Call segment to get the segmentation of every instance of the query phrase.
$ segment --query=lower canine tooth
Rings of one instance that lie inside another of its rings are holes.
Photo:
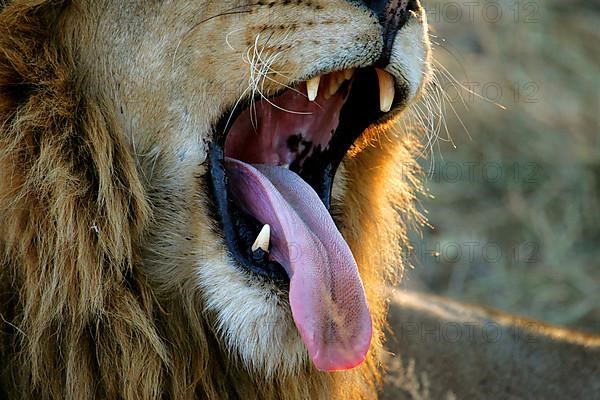
[[[254,243],[251,248],[253,253],[259,249],[261,249],[266,252],[269,252],[270,238],[271,232],[270,225],[265,224],[258,235]]]
[[[311,79],[306,82],[307,88],[307,93],[309,101],[314,101],[318,95],[318,91],[320,83],[320,76],[318,76]]]
[[[376,69],[377,75],[378,75],[380,94],[380,110],[383,112],[389,112],[391,109],[395,95],[395,90],[394,79],[390,74],[385,71],[380,69]]]

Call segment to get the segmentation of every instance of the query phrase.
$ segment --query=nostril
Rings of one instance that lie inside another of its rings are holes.
[[[364,0],[364,3],[379,16],[383,16],[384,12],[389,13],[394,11],[398,12],[417,11],[419,7],[419,4],[417,0]]]
[[[369,0],[365,1],[365,2],[368,7],[374,11],[376,15],[381,16],[383,13],[385,6],[388,1],[386,0],[375,0],[367,1]]]
[[[406,23],[409,20],[411,12],[417,12],[420,7],[418,0],[365,0],[364,3],[378,16],[383,29],[383,33],[384,47],[383,52],[378,64],[383,66],[388,65],[395,38],[398,32]]]

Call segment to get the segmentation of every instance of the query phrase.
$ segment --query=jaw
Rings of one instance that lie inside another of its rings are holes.
[[[399,113],[418,96],[428,73],[428,65],[405,60],[403,64],[389,66],[392,73],[403,76],[408,73],[403,68],[411,68],[408,74],[415,81],[405,81],[407,97],[403,103],[397,105],[393,116],[383,115],[377,117],[379,121],[358,134],[351,156],[345,155],[335,170],[331,192],[331,210],[343,236],[349,244],[358,264],[375,325],[383,324],[382,299],[379,290],[391,276],[384,266],[391,264],[397,253],[381,249],[396,248],[398,241],[398,227],[383,226],[373,220],[397,220],[391,206],[400,197],[408,219],[413,209],[405,203],[412,201],[410,180],[395,182],[396,188],[386,188],[385,181],[396,172],[397,165],[414,160],[417,145],[412,136],[398,138],[396,143],[380,141],[381,132],[394,137],[394,125]],[[257,373],[293,375],[300,369],[312,364],[305,345],[296,328],[289,301],[289,287],[277,279],[265,279],[254,271],[244,268],[232,253],[217,216],[217,227],[221,241],[225,240],[225,261],[221,263],[206,263],[198,268],[199,280],[208,309],[214,312],[218,334],[223,344],[249,370]],[[421,45],[425,35],[416,23],[407,27],[421,36],[410,44],[399,42],[395,48],[406,52],[412,45],[416,60],[427,59],[429,49]],[[380,271],[366,270],[362,266],[381,267]],[[380,333],[378,327],[373,338],[377,343]],[[223,297],[222,287],[227,287],[228,295]]]
[[[213,328],[223,349],[247,369],[258,374],[292,374],[310,364],[306,348],[295,325],[288,298],[288,289],[277,282],[257,278],[255,274],[242,268],[228,246],[212,198],[205,196],[210,189],[209,146],[224,132],[219,132],[218,123],[240,99],[249,99],[242,89],[251,81],[252,63],[243,62],[244,55],[239,52],[248,48],[248,43],[239,40],[241,36],[232,35],[230,44],[236,50],[223,56],[223,60],[211,59],[211,64],[232,66],[232,75],[199,76],[185,68],[194,64],[193,50],[207,41],[200,35],[184,37],[177,51],[177,71],[166,73],[173,65],[172,51],[166,58],[162,70],[155,71],[149,66],[157,54],[150,52],[136,58],[135,63],[140,67],[139,81],[129,83],[126,89],[137,97],[162,99],[152,106],[124,99],[126,113],[134,116],[135,123],[126,129],[137,154],[155,211],[155,221],[142,245],[147,251],[143,254],[145,269],[159,290],[170,295],[179,287],[194,285],[201,295],[203,308],[214,322]],[[387,227],[366,228],[372,224],[369,218],[395,217],[388,213],[390,189],[384,190],[385,172],[393,173],[391,166],[400,156],[407,162],[409,153],[402,139],[395,143],[381,142],[379,136],[383,128],[376,126],[385,122],[388,131],[397,115],[417,97],[429,72],[426,26],[412,19],[397,39],[387,71],[399,82],[405,82],[406,98],[391,112],[360,134],[351,154],[343,157],[333,178],[330,209],[358,264],[375,327],[382,323],[378,311],[380,299],[374,288],[382,282],[381,273],[371,270],[387,263],[374,247],[386,247]],[[371,29],[375,21],[370,14],[347,5],[321,17],[338,21],[357,20],[364,30],[335,36],[337,43],[318,52],[319,44],[282,53],[269,68],[285,72],[262,79],[261,95],[271,98],[281,92],[282,85],[296,86],[317,75],[348,68],[366,68],[377,59],[381,49],[378,29]],[[255,48],[266,47],[275,40],[250,34],[251,38],[258,38]],[[397,190],[409,192],[408,183],[400,181]],[[214,32],[235,31],[234,27],[215,27]],[[168,90],[148,83],[159,82],[178,90]],[[371,243],[367,233],[381,239],[376,243]],[[278,53],[267,49],[264,54],[267,58]],[[288,39],[301,38],[300,33],[292,33]],[[344,31],[340,24],[330,29]],[[256,15],[257,23],[266,16]],[[151,133],[158,129],[160,138]]]

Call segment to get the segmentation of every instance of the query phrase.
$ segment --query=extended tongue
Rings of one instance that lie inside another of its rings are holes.
[[[318,369],[329,371],[353,368],[362,362],[369,348],[372,332],[371,318],[356,263],[348,246],[337,229],[329,213],[313,189],[295,173],[285,168],[269,165],[252,166],[236,159],[226,158],[225,165],[229,182],[228,189],[239,207],[261,223],[271,225],[271,257],[285,268],[290,278],[290,302],[293,318],[313,362]]]

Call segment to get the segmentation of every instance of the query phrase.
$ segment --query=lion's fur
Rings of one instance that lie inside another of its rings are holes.
[[[130,399],[187,398],[372,398],[380,382],[385,301],[382,286],[394,275],[396,243],[404,235],[390,222],[398,217],[413,220],[412,189],[417,181],[408,173],[393,186],[386,180],[392,170],[414,158],[418,147],[412,135],[399,135],[393,142],[374,132],[364,150],[345,161],[347,197],[342,211],[348,215],[343,231],[360,266],[376,330],[367,362],[360,368],[345,373],[323,374],[308,365],[295,375],[250,373],[222,347],[213,326],[215,316],[202,309],[203,298],[192,282],[160,291],[141,265],[142,244],[156,220],[156,206],[149,199],[148,188],[126,135],[121,131],[105,96],[85,90],[86,78],[80,71],[80,40],[66,34],[58,17],[66,2],[43,0],[16,0],[0,11],[0,252],[0,391],[13,398],[126,398]]]
[[[396,329],[385,344],[391,353],[389,359],[390,373],[385,379],[386,389],[382,398],[391,400],[404,399],[424,400],[435,399],[595,399],[600,397],[600,335],[553,326],[484,307],[465,304],[427,293],[421,293],[405,290],[394,294],[391,301],[388,320]]]

